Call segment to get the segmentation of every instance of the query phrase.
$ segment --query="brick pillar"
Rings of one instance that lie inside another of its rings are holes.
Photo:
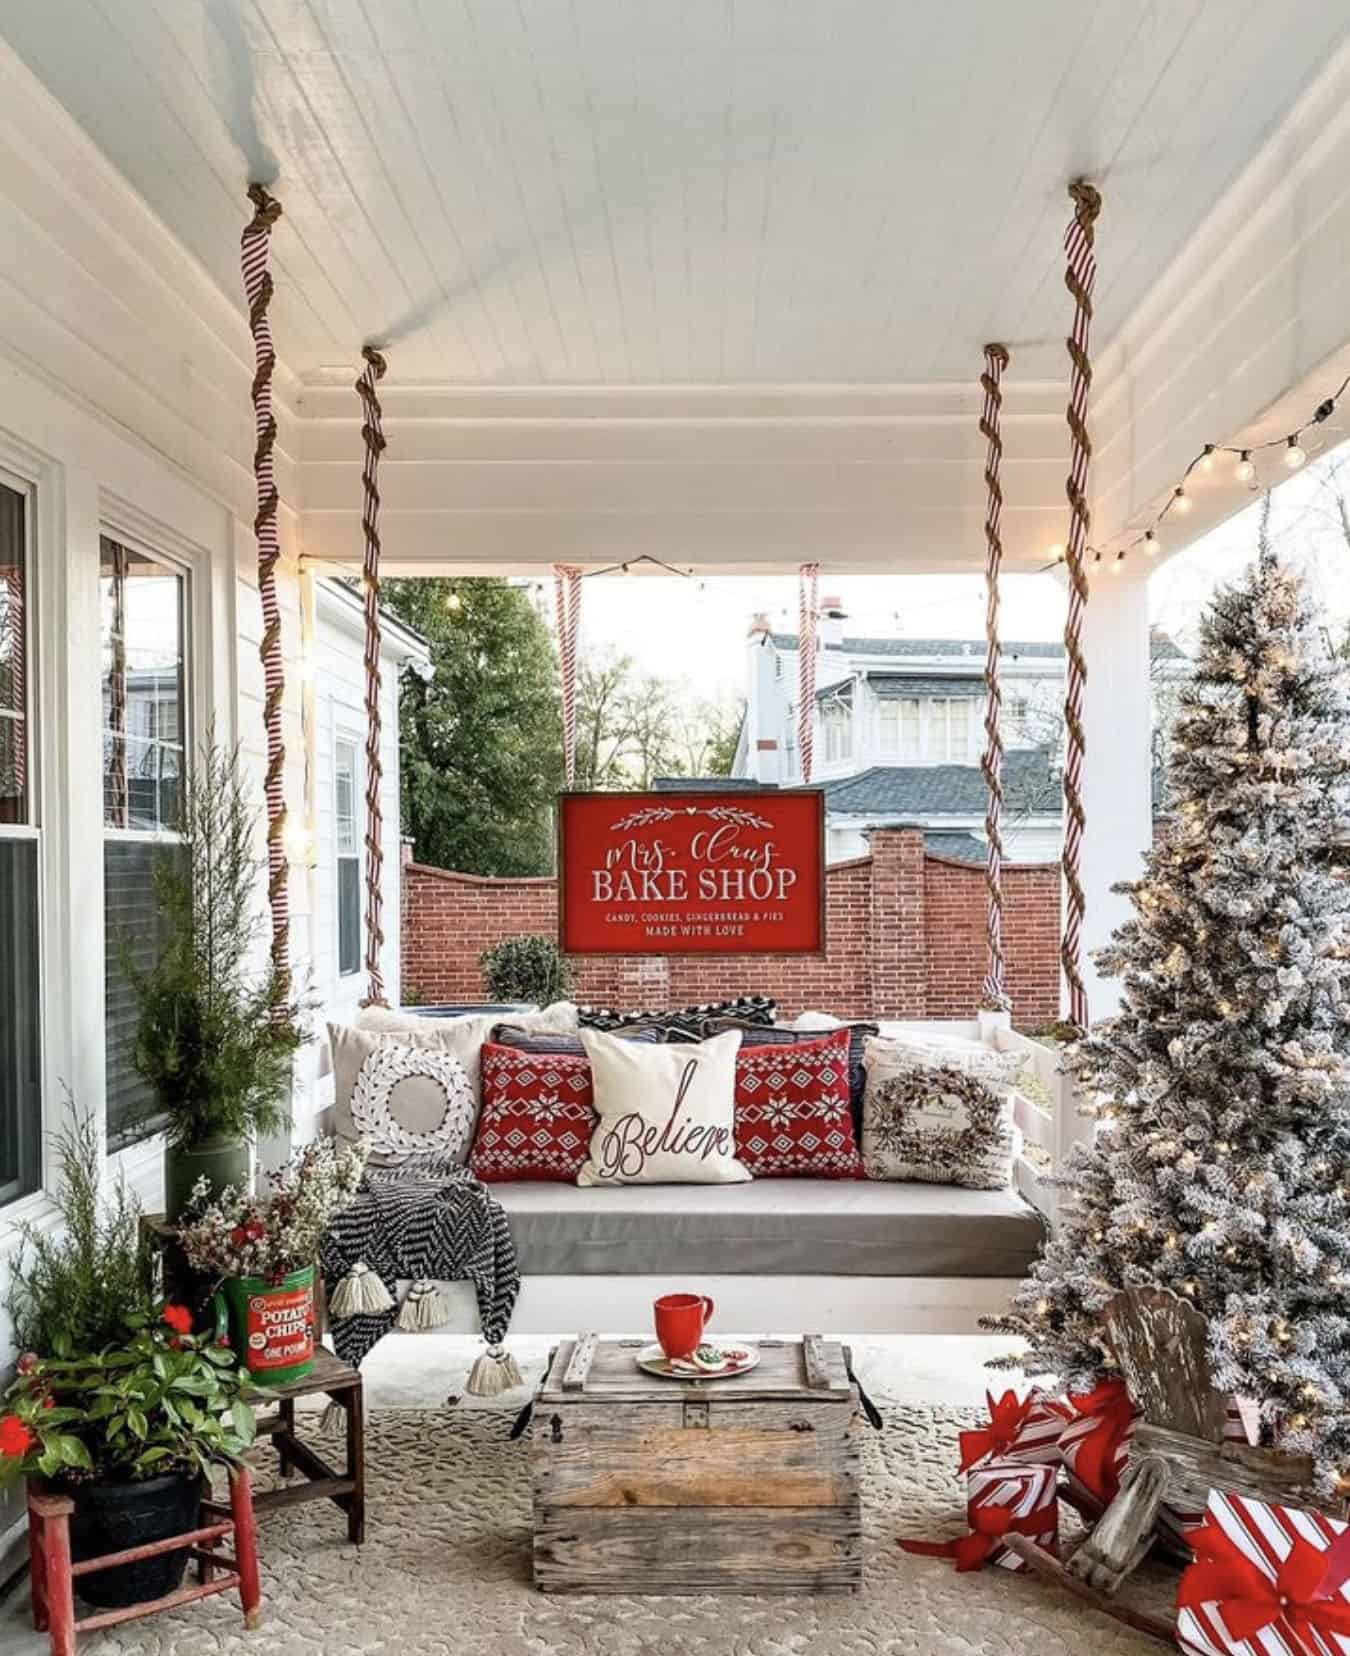
[[[872,829],[869,836],[872,859],[870,941],[872,1016],[879,1018],[921,1019],[927,1016],[927,945],[925,921],[925,841],[918,828],[899,826]]]

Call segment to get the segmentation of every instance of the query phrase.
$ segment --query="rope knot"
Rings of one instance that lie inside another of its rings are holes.
[[[254,216],[248,227],[249,232],[269,231],[282,215],[283,210],[280,201],[273,197],[263,184],[254,182],[248,186],[247,196],[255,208]]]
[[[1067,189],[1074,203],[1076,221],[1083,234],[1091,240],[1095,233],[1094,227],[1102,206],[1101,192],[1088,180],[1080,178],[1071,182]]]

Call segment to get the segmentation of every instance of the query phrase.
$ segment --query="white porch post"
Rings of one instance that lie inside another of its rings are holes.
[[[1094,575],[1082,634],[1087,671],[1084,717],[1086,748],[1082,787],[1086,821],[1080,872],[1086,899],[1083,972],[1092,1022],[1111,1015],[1117,1008],[1119,984],[1099,976],[1090,957],[1130,913],[1129,899],[1111,892],[1112,884],[1137,877],[1152,836],[1149,615],[1147,570],[1111,575],[1108,571]]]

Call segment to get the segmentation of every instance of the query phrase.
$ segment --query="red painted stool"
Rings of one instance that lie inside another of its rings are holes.
[[[75,1506],[68,1497],[50,1492],[31,1482],[28,1491],[29,1538],[33,1616],[36,1630],[49,1632],[52,1656],[75,1656],[77,1633],[96,1631],[238,1588],[247,1629],[259,1627],[261,1597],[256,1528],[250,1481],[245,1467],[230,1471],[230,1518],[177,1536],[75,1563],[71,1559],[69,1520]],[[203,1568],[203,1580],[152,1601],[75,1619],[74,1585],[79,1576],[186,1547]],[[232,1533],[234,1540],[234,1558],[213,1550],[215,1546]]]

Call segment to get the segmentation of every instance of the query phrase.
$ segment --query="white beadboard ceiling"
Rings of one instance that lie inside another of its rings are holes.
[[[363,341],[387,348],[383,538],[389,567],[513,571],[566,559],[597,566],[642,553],[711,569],[783,569],[813,557],[832,570],[978,570],[985,499],[977,382],[985,340],[1008,342],[1004,529],[1009,570],[1039,569],[1065,529],[1063,232],[1069,179],[1083,173],[1101,184],[1094,405],[1096,536],[1145,522],[1200,442],[1287,431],[1350,364],[1350,246],[1350,7],[1342,0],[376,0],[0,0],[0,36],[130,185],[241,317],[238,241],[251,177],[270,183],[286,209],[273,241],[288,505],[307,554],[341,563],[360,557],[359,409],[351,387]],[[44,337],[67,326],[47,293],[66,288],[58,221],[99,171],[41,185],[42,135],[23,156],[22,108],[11,98],[8,181],[17,251],[0,273]],[[147,248],[145,294],[128,297],[137,250],[104,239],[102,283],[140,319],[118,350],[143,385],[125,406],[141,408],[160,376],[229,393],[217,342],[203,359],[146,349],[160,267]],[[1197,487],[1197,511],[1168,532],[1174,547],[1246,502],[1221,475]],[[241,478],[250,454],[243,392],[227,455]],[[247,337],[239,326],[234,373],[246,384]]]
[[[0,30],[226,292],[234,295],[243,184],[251,174],[274,180],[288,214],[275,239],[278,348],[302,380],[349,372],[354,344],[385,341],[400,384],[502,385],[969,381],[988,337],[1023,341],[1018,374],[1059,377],[1065,312],[1059,257],[1067,177],[1084,171],[1105,183],[1098,334],[1109,339],[1350,26],[1350,8],[1333,0],[432,0],[4,0]]]

